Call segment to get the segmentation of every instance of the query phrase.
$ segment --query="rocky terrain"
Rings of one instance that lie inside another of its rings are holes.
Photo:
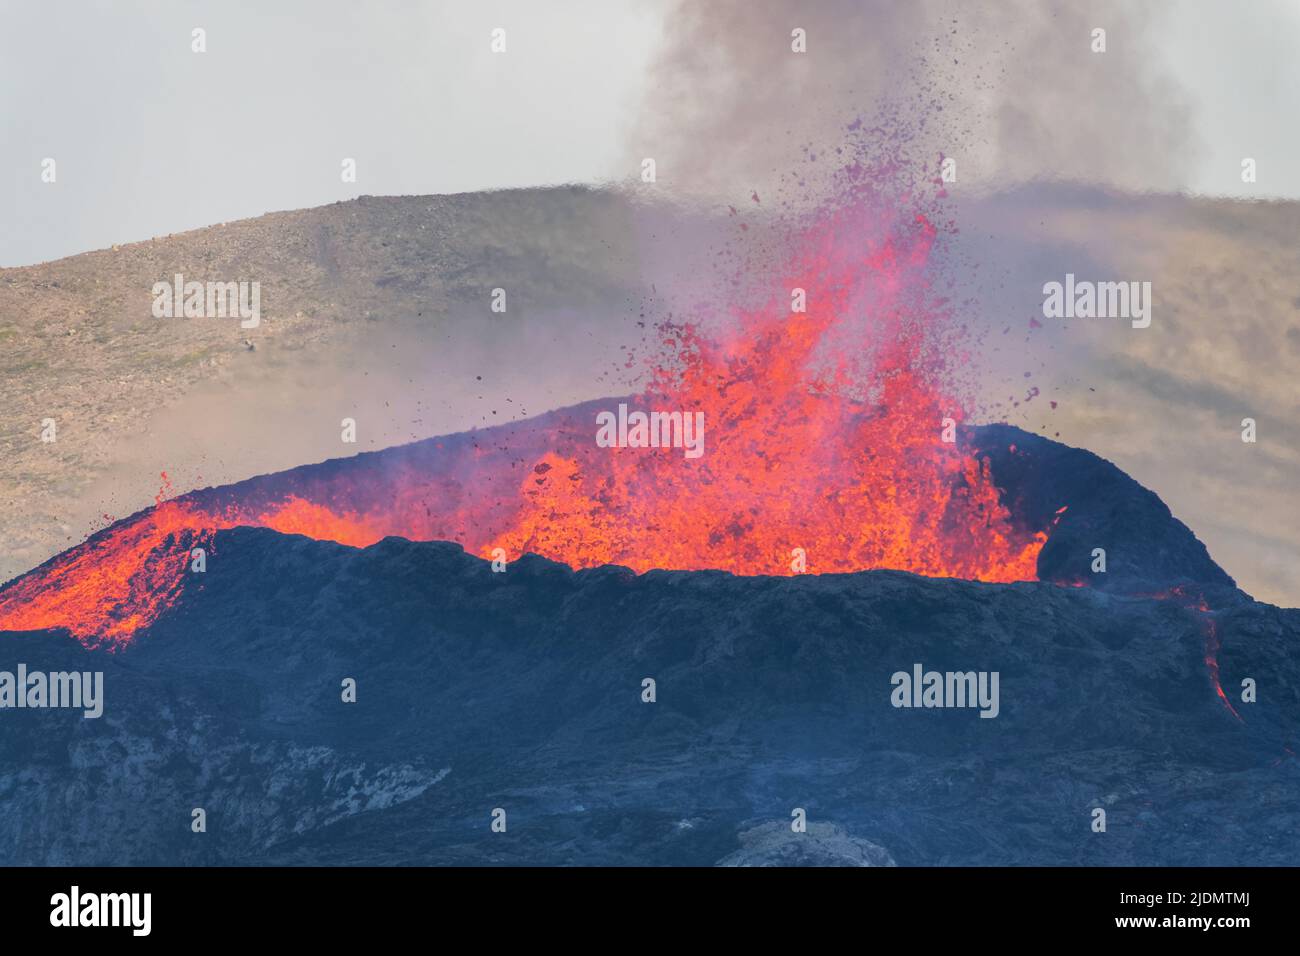
[[[499,574],[455,544],[388,539],[363,550],[252,527],[218,531],[207,573],[187,577],[180,601],[118,652],[90,651],[61,631],[4,634],[0,670],[104,670],[105,716],[92,720],[66,710],[6,710],[0,723],[0,859],[12,864],[473,863],[769,865],[1280,864],[1295,862],[1300,613],[1253,601],[1160,498],[1104,458],[1003,424],[963,430],[961,440],[986,457],[1011,509],[1029,527],[1057,521],[1039,559],[1040,583],[988,585],[884,571],[782,578],[604,568],[580,571],[527,555]],[[149,504],[169,467],[179,492],[246,479],[241,492],[278,494],[287,468],[299,482],[401,460],[414,468],[482,441],[482,431],[339,460],[339,416],[358,414],[364,452],[623,391],[603,372],[636,336],[657,275],[683,275],[698,249],[643,219],[628,197],[577,189],[466,197],[371,199],[273,216],[0,273],[4,424],[0,440],[0,577],[21,574],[104,524]],[[150,285],[173,271],[262,281],[262,326],[152,319]],[[889,677],[918,663],[927,669],[1000,672],[1000,716],[987,721],[970,709],[894,709]],[[1270,563],[1288,547],[1290,515],[1268,504],[1294,483],[1276,443],[1258,459],[1256,491],[1216,502]],[[484,292],[499,284],[525,291],[507,327],[485,315]],[[1175,216],[1174,224],[1249,232],[1236,218]],[[1174,404],[1204,399],[1167,377],[1157,387]],[[1121,430],[1101,397],[1082,410],[1117,435]],[[1284,233],[1286,209],[1259,210],[1266,237]],[[1230,459],[1183,437],[1210,473]],[[39,421],[57,419],[59,441],[40,443]],[[1107,575],[1088,570],[1096,546],[1108,551]],[[206,810],[207,832],[190,831],[193,809]],[[1239,700],[1246,678],[1258,683],[1258,702]],[[790,831],[794,809],[807,812],[807,833]],[[1204,401],[1236,408],[1228,386]],[[507,812],[506,833],[491,831],[493,809]],[[344,679],[357,681],[356,703],[340,699]],[[1097,808],[1107,811],[1106,833],[1090,829]],[[656,701],[642,701],[644,679],[655,680]],[[219,501],[229,486],[195,493]]]
[[[1229,694],[1249,675],[1260,683],[1259,703],[1237,705],[1238,721],[1215,695],[1207,668],[1203,616],[1172,602],[1041,584],[988,585],[886,572],[787,578],[739,578],[720,572],[628,572],[615,567],[579,572],[529,556],[500,573],[453,545],[388,539],[363,551],[254,528],[219,533],[220,560],[172,612],[120,653],[89,652],[59,633],[8,634],[0,644],[0,668],[104,670],[105,716],[93,721],[67,711],[7,711],[0,729],[0,854],[7,863],[733,864],[739,862],[954,864],[1293,864],[1297,850],[1295,725],[1300,687],[1295,661],[1300,615],[1240,598],[1214,614],[1223,645],[1217,662]],[[981,720],[973,709],[894,709],[889,676],[918,662],[937,670],[999,670],[1000,716]],[[809,843],[782,849],[772,823],[788,833],[793,808],[807,810]],[[189,831],[194,807],[207,810],[207,833]],[[1090,832],[1094,807],[1108,811],[1107,833]],[[343,703],[340,688],[345,677],[357,680],[357,702]],[[493,809],[507,811],[506,833],[490,831]],[[645,677],[656,680],[656,702],[641,701]]]
[[[1041,582],[994,585],[884,571],[785,578],[603,568],[580,571],[527,554],[500,573],[454,544],[388,538],[364,550],[253,527],[217,532],[207,573],[186,575],[180,600],[122,649],[90,651],[60,631],[4,634],[0,670],[104,671],[104,717],[90,720],[71,710],[7,710],[0,721],[0,858],[15,864],[258,864],[1121,865],[1289,864],[1297,858],[1296,714],[1300,712],[1300,613],[1255,602],[1239,590],[1155,495],[1094,455],[1001,426],[968,431],[962,439],[986,450],[1020,515],[1054,505],[1043,489],[1066,490],[1072,503],[1040,557],[1040,575],[1085,575],[1091,541],[1108,541],[1115,564],[1080,588]],[[891,676],[918,663],[928,670],[1000,673],[999,716],[983,720],[975,709],[894,708]],[[294,481],[401,452],[410,464],[455,452],[453,439],[295,470]],[[207,832],[190,832],[193,809],[205,809]],[[1245,678],[1257,683],[1257,702],[1240,700]],[[790,830],[795,809],[806,812],[807,833]],[[1107,812],[1106,833],[1091,830],[1096,808]],[[506,811],[506,832],[490,829],[496,808]],[[343,701],[346,679],[356,681],[356,702]]]

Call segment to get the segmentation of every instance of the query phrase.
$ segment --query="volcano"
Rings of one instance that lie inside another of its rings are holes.
[[[89,646],[121,646],[155,621],[191,583],[206,580],[192,572],[194,549],[205,548],[205,565],[224,560],[213,540],[218,529],[252,525],[363,548],[388,536],[457,542],[485,558],[513,561],[525,552],[566,559],[579,567],[622,562],[638,571],[715,569],[774,574],[792,573],[787,549],[801,548],[812,572],[858,570],[862,551],[846,526],[828,540],[794,520],[778,534],[757,535],[773,543],[763,552],[740,523],[762,517],[724,510],[715,522],[691,527],[692,514],[625,522],[621,547],[647,555],[632,564],[604,538],[584,538],[587,530],[613,535],[600,516],[611,502],[585,497],[579,510],[571,487],[599,461],[592,437],[597,417],[611,402],[593,402],[527,420],[307,466],[164,500],[107,528],[0,589],[0,629],[64,628]],[[994,581],[1037,580],[1136,594],[1195,592],[1216,599],[1235,584],[1210,558],[1204,546],[1156,497],[1109,463],[1091,455],[1005,425],[964,428],[952,448],[959,483],[974,475],[990,493],[978,524],[961,528],[968,536],[941,540],[970,558],[969,569]],[[943,573],[943,567],[915,566],[933,552],[906,550],[917,545],[904,526],[880,553],[885,568]],[[1095,547],[1109,555],[1106,573],[1092,573]],[[920,523],[922,535],[950,523],[943,514]],[[654,547],[664,548],[669,564],[656,565]],[[590,484],[599,488],[612,484],[607,476]],[[830,551],[802,546],[816,540]],[[950,496],[969,490],[960,483]]]
[[[0,841],[11,862],[31,864],[1055,864],[1268,863],[1293,861],[1298,613],[1254,602],[1156,496],[1100,457],[1003,424],[975,425],[960,382],[976,351],[930,264],[940,234],[933,216],[875,192],[873,172],[850,164],[847,197],[815,215],[745,308],[653,323],[642,390],[488,428],[424,440],[171,496],[166,475],[155,505],[110,525],[0,589],[0,674],[103,674],[92,719],[16,687],[12,710],[0,679]],[[915,687],[900,704],[897,679],[915,674]],[[959,687],[979,688],[979,713]],[[949,684],[932,697],[929,673]]]
[[[1028,540],[1042,533],[1030,580],[999,584],[892,571],[740,575],[721,570],[576,569],[531,553],[511,555],[504,571],[459,544],[384,536],[375,515],[428,513],[429,527],[475,533],[435,514],[474,516],[465,475],[478,476],[474,500],[510,502],[563,435],[589,435],[602,401],[524,421],[309,466],[162,501],[5,586],[0,671],[104,672],[104,720],[41,709],[9,710],[0,724],[0,841],[11,864],[429,864],[536,863],[812,865],[1288,863],[1295,858],[1295,724],[1300,613],[1257,603],[1241,592],[1158,498],[1099,457],[1003,425],[961,428],[955,447],[992,481],[1007,525]],[[900,710],[890,705],[891,673],[925,667],[1001,674],[1001,713],[992,721],[963,710]],[[240,513],[273,514],[283,527],[195,525],[191,516]],[[1247,677],[1263,688],[1256,703],[1237,700]],[[427,476],[422,494],[399,498],[414,473]],[[1109,553],[1106,573],[1091,572],[1093,547]],[[203,573],[191,571],[194,545],[209,553]],[[805,835],[788,827],[796,808],[810,821]],[[193,810],[205,811],[206,832],[191,832]],[[1106,832],[1091,830],[1096,809],[1107,812]],[[505,833],[490,829],[497,809],[507,814]]]
[[[0,644],[0,669],[104,672],[104,719],[31,708],[6,712],[0,725],[0,843],[10,864],[761,864],[775,860],[819,864],[1271,864],[1295,860],[1295,817],[1298,612],[1262,605],[1229,590],[1208,613],[1168,600],[1038,582],[988,584],[886,571],[790,576],[569,567],[528,554],[501,573],[457,545],[390,538],[360,549],[256,527],[215,531],[208,571],[185,579],[174,601],[115,654],[88,648],[63,631],[9,633]],[[890,674],[917,663],[938,669],[1000,672],[1001,713],[992,721],[963,710],[902,710],[890,706]],[[1260,682],[1260,702],[1223,708],[1214,687],[1236,688],[1246,676]],[[1220,637],[1215,676],[1204,665],[1206,618]],[[807,813],[809,842],[795,844],[789,821],[796,808]],[[1108,813],[1106,833],[1091,831],[1094,810]],[[206,832],[191,832],[193,810],[206,812]],[[495,810],[506,812],[506,832],[492,832]],[[342,700],[345,681],[355,681],[355,703]]]
[[[941,233],[924,212],[904,214],[860,171],[848,179],[849,199],[827,207],[802,229],[765,299],[733,312],[722,330],[667,318],[655,325],[642,393],[566,409],[511,425],[425,441],[171,498],[106,529],[0,590],[0,629],[64,628],[88,645],[128,643],[177,599],[187,574],[203,567],[216,532],[249,525],[362,547],[392,535],[420,541],[451,541],[501,565],[530,552],[580,569],[616,564],[635,570],[717,570],[753,575],[893,570],[998,583],[1034,580],[1164,592],[1187,586],[1197,593],[1234,584],[1159,501],[1102,461],[1009,428],[958,428],[967,415],[958,382],[973,348],[949,301],[936,292],[931,256]],[[680,454],[673,424],[695,423],[697,445]],[[603,424],[620,421],[613,447]],[[651,440],[655,421],[670,426]],[[626,425],[639,416],[642,435]]]

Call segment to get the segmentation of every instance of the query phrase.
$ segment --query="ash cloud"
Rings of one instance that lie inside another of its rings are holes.
[[[943,0],[899,3],[888,0],[835,0],[809,5],[780,0],[721,0],[704,5],[682,1],[668,10],[663,48],[655,63],[640,125],[628,144],[633,156],[655,156],[661,183],[681,193],[732,196],[772,188],[785,170],[802,169],[801,180],[816,175],[807,153],[833,143],[846,123],[888,110],[912,127],[910,150],[934,164],[940,154],[955,157],[962,189],[998,189],[1035,179],[1076,180],[1131,190],[1176,190],[1187,178],[1197,152],[1189,101],[1157,65],[1158,21],[1164,6],[1092,2],[998,2],[976,5]],[[807,53],[791,52],[791,30],[806,30]],[[1092,30],[1106,29],[1106,53],[1092,52]]]

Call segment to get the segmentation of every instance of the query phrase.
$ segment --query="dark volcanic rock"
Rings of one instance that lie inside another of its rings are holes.
[[[1235,592],[1207,615],[1175,602],[1039,583],[991,585],[883,571],[788,578],[741,578],[720,572],[632,572],[612,567],[580,572],[528,555],[500,574],[454,545],[388,539],[363,551],[254,528],[219,533],[205,574],[189,576],[180,604],[119,653],[90,652],[60,633],[17,634],[0,639],[0,669],[104,670],[106,705],[99,721],[68,711],[0,711],[0,852],[7,863],[394,863],[699,864],[746,859],[755,829],[771,823],[788,832],[792,808],[806,808],[810,834],[842,848],[876,846],[899,864],[1293,864],[1300,850],[1295,727],[1300,708],[1300,612],[1258,604]],[[982,720],[974,709],[894,709],[890,676],[917,663],[934,670],[1000,672],[1000,716]],[[827,847],[788,848],[784,838],[754,859],[833,863]],[[1205,657],[1214,640],[1223,687],[1242,719],[1220,701]],[[1244,677],[1258,681],[1259,703],[1239,702]],[[207,810],[208,833],[190,832],[192,808]],[[1091,833],[1092,807],[1107,809],[1107,833]],[[341,681],[357,680],[357,703],[341,702]],[[506,810],[508,831],[490,832],[491,812]],[[641,702],[645,677],[656,680],[656,702]]]
[[[1070,447],[1008,425],[990,425],[971,428],[962,435],[970,447],[990,461],[992,473],[1014,518],[1024,526],[1035,530],[1048,527],[1058,509],[1066,507],[1039,556],[1038,575],[1043,581],[1086,582],[1092,588],[1129,593],[1163,593],[1189,584],[1213,606],[1231,598],[1236,582],[1211,559],[1206,548],[1157,496],[1109,462],[1084,449]],[[1091,570],[1093,548],[1106,550],[1107,573],[1094,575]]]

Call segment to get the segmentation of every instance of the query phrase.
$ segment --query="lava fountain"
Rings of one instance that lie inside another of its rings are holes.
[[[815,574],[885,568],[995,582],[1036,579],[1036,561],[1050,529],[1021,527],[1003,502],[985,461],[950,438],[964,411],[953,390],[956,366],[967,361],[948,304],[932,290],[932,259],[938,234],[932,216],[913,210],[905,214],[862,197],[824,212],[803,230],[761,305],[732,311],[722,332],[705,334],[699,324],[664,321],[643,394],[623,400],[640,409],[703,414],[707,451],[695,459],[674,448],[599,447],[596,416],[621,401],[598,402],[507,425],[328,462],[174,498],[113,525],[0,589],[0,629],[65,628],[86,644],[120,646],[164,611],[185,587],[193,548],[208,546],[219,529],[248,524],[363,547],[388,536],[453,541],[484,557],[532,552],[580,568],[615,563],[635,569],[721,569],[740,574],[789,574],[804,569]],[[792,308],[796,290],[805,309]]]

